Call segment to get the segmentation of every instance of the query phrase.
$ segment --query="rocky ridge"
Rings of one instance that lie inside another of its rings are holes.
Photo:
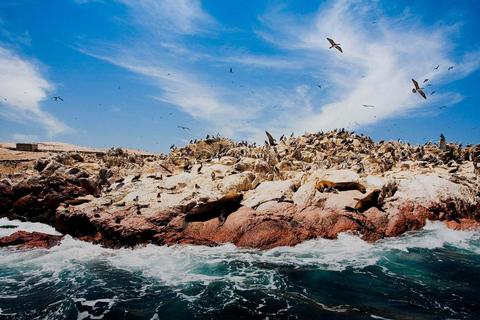
[[[76,153],[66,153],[38,160],[32,168],[0,179],[0,214],[4,216],[48,223],[61,232],[85,240],[111,247],[149,243],[174,245],[179,244],[218,245],[229,242],[241,247],[265,249],[285,245],[293,245],[317,237],[336,238],[338,233],[347,231],[359,233],[364,240],[371,241],[400,235],[405,232],[422,228],[427,219],[444,221],[450,228],[480,228],[480,180],[479,175],[480,145],[466,147],[448,142],[444,151],[429,143],[417,147],[400,141],[383,141],[376,143],[368,137],[341,130],[326,133],[308,134],[299,137],[281,138],[278,143],[259,146],[217,137],[193,142],[182,148],[175,148],[169,154],[141,158],[122,149],[112,149],[101,159]],[[230,193],[240,193],[244,196],[240,208],[229,215],[222,226],[217,218],[202,222],[191,222],[184,228],[185,215],[196,206],[212,202]],[[373,207],[362,213],[345,211],[345,206],[354,207],[358,199],[366,195],[357,190],[334,192],[323,192],[314,188],[318,180],[341,182],[358,182],[365,186],[368,193],[375,189],[380,189],[379,208]]]

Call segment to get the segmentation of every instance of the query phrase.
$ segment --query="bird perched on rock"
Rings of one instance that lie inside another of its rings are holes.
[[[415,88],[411,90],[413,91],[411,92],[415,93],[417,92],[425,99],[427,99],[425,93],[421,90],[424,88],[420,88],[417,81],[413,79],[412,78],[412,83],[413,81]]]
[[[445,150],[446,144],[446,140],[443,134],[440,135],[439,149],[441,150]]]
[[[331,46],[329,49],[334,48],[338,49],[339,51],[343,53],[342,48],[341,50],[340,44],[336,44],[332,39],[328,38],[326,39],[330,42]]]
[[[268,138],[269,142],[269,143],[271,146],[275,146],[276,144],[276,143],[273,137],[266,131],[265,132]]]

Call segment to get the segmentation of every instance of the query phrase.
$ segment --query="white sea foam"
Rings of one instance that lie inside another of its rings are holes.
[[[36,232],[40,232],[48,234],[57,235],[62,235],[52,227],[46,224],[41,223],[27,222],[22,222],[19,220],[10,220],[7,218],[0,218],[0,237],[8,236],[18,231]],[[15,228],[1,228],[1,226],[18,226]]]

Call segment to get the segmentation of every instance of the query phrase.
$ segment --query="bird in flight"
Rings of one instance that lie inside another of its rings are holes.
[[[58,100],[63,101],[63,99],[59,96],[57,96],[52,98],[56,100],[54,101],[60,101]]]
[[[233,73],[233,69],[231,67],[229,72],[232,73]]]
[[[442,109],[447,107],[445,106],[441,106],[443,107],[439,107],[439,109]]]
[[[432,91],[431,94],[432,95],[436,92],[434,91]]]
[[[413,79],[412,78],[412,83],[413,81],[415,88],[411,90],[413,91],[411,92],[415,93],[417,92],[425,99],[427,99],[425,94],[422,90],[422,88],[420,88],[417,81]]]
[[[321,89],[322,87],[320,85],[316,85]]]
[[[447,69],[450,70],[454,68],[454,66],[452,66]]]
[[[177,126],[177,128],[180,128],[184,130],[190,130],[191,131],[188,127],[182,126]]]
[[[329,49],[334,48],[338,49],[339,51],[343,53],[342,48],[341,50],[340,44],[336,44],[332,39],[328,38],[326,39],[330,42],[331,46]]]
[[[425,83],[429,81],[429,79],[426,79],[422,82]]]
[[[438,64],[438,66],[433,69],[438,70],[439,66]]]
[[[363,107],[375,107],[372,105],[365,105],[364,103]]]

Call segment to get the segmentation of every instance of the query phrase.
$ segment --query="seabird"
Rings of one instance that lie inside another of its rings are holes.
[[[229,72],[232,73],[233,73],[233,69],[231,67]]]
[[[446,108],[446,106],[443,106],[438,109],[441,109]]]
[[[452,66],[447,69],[450,70],[454,68],[454,66]]]
[[[424,99],[427,99],[426,96],[422,90],[422,88],[420,88],[416,80],[412,79],[413,84],[414,82],[415,88],[411,90],[413,91],[411,92],[415,93],[417,92],[421,94]]]
[[[316,85],[321,89],[322,87],[320,85]]]
[[[274,139],[266,130],[265,132],[268,138],[269,142],[269,143],[271,146],[275,146],[276,144]]]
[[[59,101],[57,100],[63,101],[63,99],[59,96],[54,97],[52,98],[56,100],[54,101]]]
[[[429,81],[429,79],[426,79],[422,82],[425,83]]]
[[[446,140],[443,134],[440,135],[439,149],[441,150],[445,150],[446,142]]]
[[[365,105],[365,104],[362,106],[367,107],[375,107],[372,105]]]
[[[432,95],[436,92],[434,91],[432,91],[431,94]]]
[[[343,53],[342,48],[341,50],[340,44],[336,44],[332,39],[328,38],[326,39],[330,42],[331,46],[329,49],[334,48],[338,49],[339,51]]]
[[[182,126],[177,126],[177,128],[180,128],[184,130],[187,129],[185,130],[190,130],[191,131],[188,127]]]
[[[438,64],[438,66],[433,69],[438,70],[439,66]]]

